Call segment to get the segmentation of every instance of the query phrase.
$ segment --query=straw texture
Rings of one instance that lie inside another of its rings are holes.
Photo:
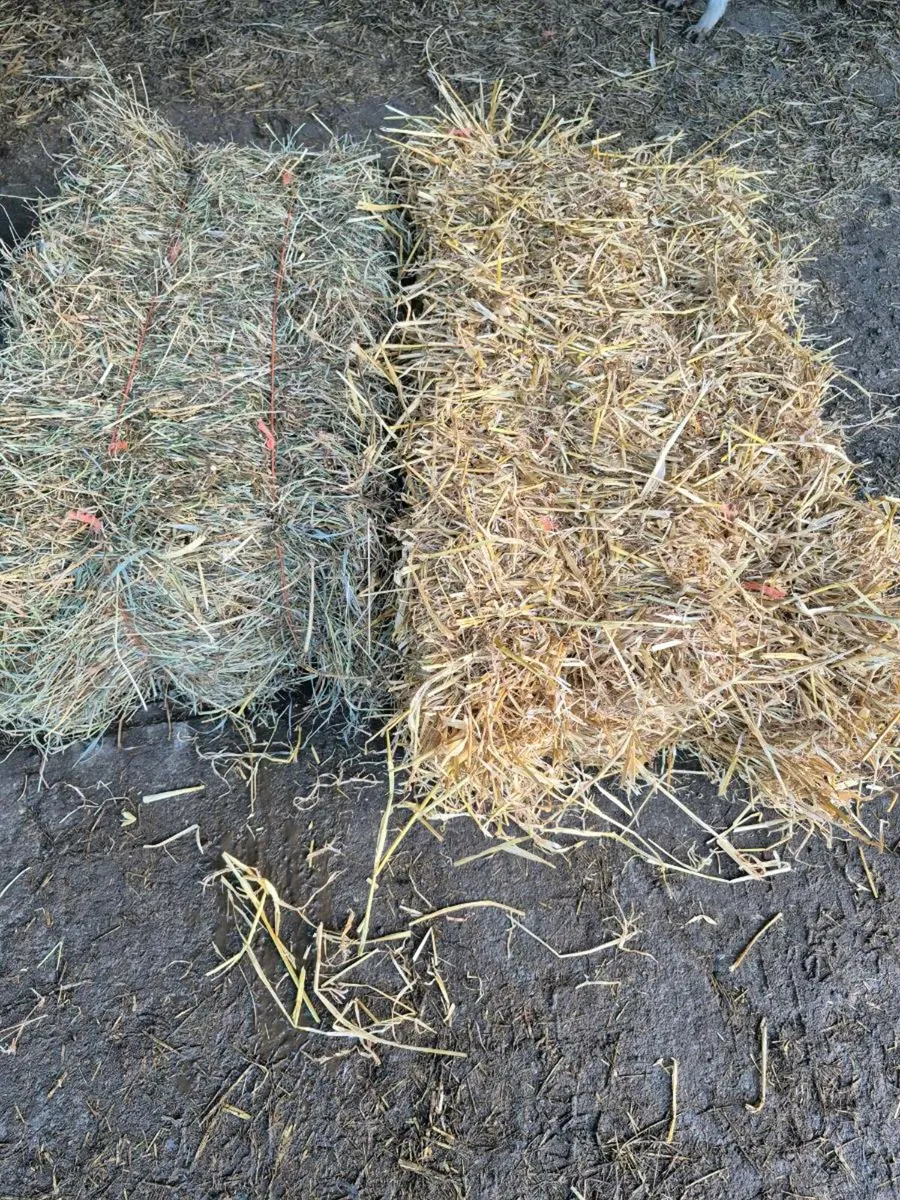
[[[652,780],[675,748],[689,747],[721,784],[743,777],[756,798],[796,818],[858,825],[858,803],[884,777],[893,759],[898,707],[900,568],[893,501],[859,501],[837,431],[819,415],[834,373],[828,359],[801,341],[798,272],[753,210],[758,195],[752,177],[712,157],[683,158],[669,141],[625,152],[585,140],[584,127],[548,120],[530,137],[516,132],[513,100],[496,90],[479,107],[467,108],[447,89],[442,116],[401,123],[396,177],[419,237],[408,266],[407,311],[386,351],[405,391],[402,455],[408,474],[397,631],[407,662],[401,697],[413,775],[450,809],[466,809],[495,828],[513,822],[534,829],[603,774],[631,783]]]

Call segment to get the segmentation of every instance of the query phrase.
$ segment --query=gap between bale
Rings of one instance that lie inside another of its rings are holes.
[[[561,810],[584,797],[599,776],[663,786],[663,763],[678,747],[691,749],[722,787],[743,778],[754,800],[825,829],[836,823],[865,834],[859,803],[891,778],[898,715],[900,576],[894,500],[860,501],[836,428],[820,415],[835,368],[802,341],[798,268],[754,211],[759,195],[754,177],[712,156],[681,157],[673,140],[625,151],[586,138],[585,123],[548,120],[527,137],[515,128],[516,100],[499,89],[469,108],[445,85],[441,115],[397,122],[395,179],[418,237],[407,265],[406,310],[382,352],[404,390],[399,452],[407,475],[396,633],[404,664],[399,721],[412,775],[430,810],[467,811],[492,830],[553,828]]]
[[[392,393],[366,362],[364,348],[384,336],[397,260],[383,218],[369,212],[383,197],[383,184],[374,154],[339,142],[313,156],[286,144],[273,149],[191,147],[162,120],[107,80],[98,82],[79,116],[58,199],[42,203],[39,227],[10,257],[6,297],[8,344],[0,357],[0,472],[6,500],[0,516],[0,731],[56,744],[95,734],[165,693],[191,710],[242,713],[269,704],[279,690],[309,680],[328,704],[344,702],[353,721],[379,707],[389,636],[384,589],[390,568],[385,536],[389,490],[384,428]]]

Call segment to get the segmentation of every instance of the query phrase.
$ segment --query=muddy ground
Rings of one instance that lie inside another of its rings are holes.
[[[527,1200],[883,1199],[900,1194],[900,1094],[897,821],[888,814],[884,852],[797,837],[781,852],[791,871],[761,883],[723,883],[658,872],[612,842],[592,842],[549,864],[503,852],[465,862],[489,845],[465,823],[410,833],[376,895],[372,932],[435,929],[417,960],[418,935],[369,987],[398,991],[397,969],[408,972],[416,1008],[431,1028],[398,1027],[397,1036],[462,1058],[358,1045],[291,1031],[246,961],[222,976],[207,973],[238,947],[220,882],[208,881],[228,851],[257,868],[314,921],[336,930],[361,912],[388,786],[376,745],[345,744],[339,725],[312,734],[292,765],[261,764],[253,779],[233,733],[156,714],[119,735],[47,760],[21,749],[0,763],[0,1197],[359,1200],[386,1197]],[[732,156],[769,172],[769,216],[790,240],[818,242],[808,319],[811,334],[839,343],[850,382],[833,400],[867,489],[900,489],[900,173],[900,32],[895,0],[734,1],[720,30],[701,48],[686,42],[683,23],[644,0],[512,4],[229,1],[5,3],[0,4],[0,181],[10,230],[28,227],[27,197],[51,192],[80,59],[93,48],[116,74],[141,71],[150,99],[197,140],[263,141],[304,124],[309,142],[322,140],[321,124],[360,137],[380,126],[387,104],[423,111],[433,102],[429,62],[465,91],[500,75],[525,77],[527,121],[554,99],[568,113],[591,101],[597,126],[634,142],[682,127],[689,147],[714,139]],[[701,832],[672,805],[657,799],[644,815],[645,826],[678,850],[703,849]],[[687,763],[678,781],[685,801],[718,825],[741,807],[718,802]],[[412,927],[417,915],[476,899],[513,905],[538,942],[495,907],[470,908]],[[312,951],[310,931],[296,919],[286,927],[295,952]],[[761,1022],[768,1030],[768,1092],[761,1107]],[[580,957],[555,957],[611,941],[626,928],[628,943]],[[203,790],[145,805],[143,795],[202,785]],[[753,933],[781,914],[735,970],[731,968]],[[672,1111],[672,1067],[678,1060],[677,1112]]]

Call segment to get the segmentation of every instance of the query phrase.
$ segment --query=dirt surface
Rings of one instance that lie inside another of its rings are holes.
[[[231,733],[154,714],[140,725],[44,762],[33,750],[10,753],[0,772],[0,1197],[357,1200],[361,1197],[684,1200],[780,1198],[885,1200],[900,1193],[900,974],[896,938],[900,886],[896,818],[887,815],[885,851],[797,838],[781,852],[793,870],[763,883],[715,883],[651,869],[611,841],[588,843],[550,864],[504,852],[461,862],[491,847],[466,823],[411,831],[380,884],[371,932],[411,929],[408,953],[367,986],[397,993],[401,969],[428,1028],[401,1027],[404,1040],[464,1058],[378,1048],[291,1031],[246,960],[224,975],[207,973],[239,947],[216,870],[225,851],[256,867],[315,922],[338,931],[362,912],[388,786],[378,746],[345,745],[337,727],[314,734],[291,765],[253,764]],[[432,102],[429,60],[465,91],[500,74],[526,77],[525,121],[554,98],[569,113],[591,100],[598,126],[631,142],[683,127],[689,147],[717,138],[733,157],[771,171],[769,215],[789,239],[819,239],[807,322],[815,336],[838,343],[850,380],[834,401],[866,489],[900,490],[900,423],[892,417],[900,387],[900,33],[895,0],[798,0],[793,5],[734,0],[720,29],[704,47],[687,45],[682,23],[643,0],[562,4],[282,2],[91,3],[0,3],[0,187],[12,229],[28,227],[27,197],[53,190],[55,165],[46,152],[63,150],[78,61],[93,48],[117,75],[140,68],[150,100],[196,140],[266,141],[303,125],[310,145],[322,142],[324,126],[359,137],[380,127],[386,104],[424,112]],[[706,838],[673,803],[657,799],[642,816],[644,830],[685,852]],[[678,781],[683,800],[718,828],[736,813],[686,767]],[[417,915],[480,899],[513,906],[541,944],[497,908],[468,908],[413,926]],[[313,955],[310,930],[295,918],[285,928],[297,956]],[[767,1095],[761,1108],[761,1021],[768,1031]],[[142,796],[203,784],[203,790],[147,804]],[[619,946],[565,959],[553,954],[590,949],[619,938]],[[781,914],[733,970],[752,935]]]
[[[212,980],[205,973],[237,946],[218,883],[207,883],[224,848],[258,868],[295,904],[312,900],[310,914],[338,929],[363,905],[385,790],[378,763],[349,764],[349,747],[320,735],[292,767],[263,768],[252,811],[246,786],[197,753],[224,749],[220,738],[162,721],[42,765],[37,755],[15,754],[3,767],[0,1005],[4,1051],[0,1115],[0,1194],[9,1196],[358,1197],[622,1197],[893,1196],[897,1181],[897,999],[900,977],[895,938],[900,867],[894,854],[869,855],[870,885],[857,846],[809,844],[790,873],[765,884],[733,885],[660,875],[614,846],[582,849],[554,868],[504,854],[454,866],[485,846],[470,826],[452,824],[439,842],[423,830],[411,835],[377,897],[375,933],[406,927],[412,915],[475,899],[496,899],[524,911],[522,922],[562,954],[607,943],[630,921],[638,931],[625,947],[561,961],[497,910],[473,909],[436,922],[440,971],[454,1007],[450,1021],[427,978],[419,1002],[435,1030],[409,1040],[466,1053],[462,1060],[383,1050],[376,1059],[323,1038],[291,1032],[249,968]],[[768,1098],[759,1114],[759,1025],[769,1027]],[[734,972],[731,966],[753,933],[778,912],[783,914]],[[201,784],[204,792],[144,805],[141,795]],[[691,835],[672,812],[655,815],[676,841]],[[672,1059],[679,1069],[677,1123],[670,1143]],[[704,800],[702,782],[686,776],[693,803]],[[196,824],[198,828],[164,847],[148,848]]]

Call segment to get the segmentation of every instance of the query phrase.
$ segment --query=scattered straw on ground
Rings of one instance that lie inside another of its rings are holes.
[[[192,709],[242,712],[305,678],[356,709],[372,705],[386,632],[376,615],[387,562],[381,538],[386,493],[380,429],[389,395],[357,351],[383,334],[392,252],[378,219],[357,209],[380,198],[379,174],[371,155],[337,144],[316,157],[279,149],[191,148],[133,98],[104,84],[81,113],[59,198],[43,204],[38,231],[13,254],[7,292],[8,344],[0,358],[0,471],[5,501],[0,518],[0,729],[52,740],[91,735],[165,691]]]
[[[558,960],[582,960],[621,951],[642,953],[629,945],[641,933],[633,918],[620,911],[610,922],[610,935],[598,944],[560,951],[522,922],[523,911],[492,899],[472,899],[423,913],[404,908],[410,918],[404,927],[368,938],[351,910],[342,930],[331,930],[310,918],[307,910],[316,895],[335,881],[340,872],[333,873],[302,908],[287,903],[272,882],[257,869],[224,852],[221,867],[206,882],[222,885],[238,941],[237,949],[207,973],[212,976],[224,974],[247,962],[284,1020],[294,1029],[347,1041],[376,1059],[384,1048],[409,1050],[426,1055],[465,1057],[464,1052],[436,1044],[438,1033],[450,1030],[457,1010],[444,979],[435,928],[444,920],[458,920],[486,910],[502,913],[510,923],[506,944],[515,930],[521,932]]]
[[[828,225],[866,203],[872,216],[889,220],[891,208],[879,206],[894,176],[900,124],[900,10],[895,0],[766,0],[766,4],[733,5],[711,39],[696,47],[687,43],[683,29],[702,12],[703,0],[692,0],[681,14],[670,14],[652,0],[549,0],[545,3],[432,0],[399,0],[379,7],[341,0],[191,0],[142,6],[123,0],[42,0],[38,5],[0,0],[0,111],[9,115],[8,133],[60,115],[77,86],[72,63],[96,52],[121,73],[142,69],[154,94],[264,114],[327,112],[384,97],[416,95],[425,61],[463,86],[500,77],[528,77],[530,115],[542,113],[552,99],[562,113],[580,112],[590,97],[598,129],[641,141],[682,129],[693,142],[720,137],[744,165],[775,169],[769,181],[779,228],[829,235]]]
[[[419,234],[407,296],[410,312],[387,351],[401,375],[407,414],[400,439],[408,476],[397,630],[408,663],[404,705],[413,774],[446,809],[468,810],[495,828],[511,821],[533,829],[586,789],[597,774],[653,783],[663,753],[689,746],[720,784],[743,777],[755,797],[792,817],[856,825],[858,801],[887,773],[900,706],[900,560],[892,502],[860,502],[836,431],[819,416],[833,368],[797,338],[797,271],[753,212],[755,180],[718,159],[682,156],[669,141],[623,153],[607,143],[585,144],[583,128],[549,121],[527,138],[515,132],[512,102],[495,91],[477,111],[446,92],[444,117],[405,122],[396,176]]]
[[[331,931],[307,917],[305,910],[287,904],[270,881],[257,870],[225,852],[222,869],[211,878],[223,886],[239,938],[239,948],[209,973],[215,975],[227,972],[246,959],[284,1019],[296,1029],[350,1042],[376,1059],[384,1048],[406,1049],[430,1055],[465,1057],[460,1051],[432,1046],[439,1025],[450,1026],[455,1008],[442,977],[432,917],[442,917],[442,911],[414,920],[408,928],[371,939],[366,947],[355,933],[352,913],[343,931]],[[291,918],[295,930],[305,930],[305,950],[299,953],[290,947],[286,924]],[[274,951],[280,969],[275,973],[265,967],[262,957]]]
[[[37,6],[23,5],[12,0],[0,0],[0,113],[3,117],[2,139],[8,137],[11,132],[34,125],[52,114],[67,99],[68,89],[62,77],[67,55],[80,45],[85,33],[84,14],[75,10],[75,6],[43,3]]]

